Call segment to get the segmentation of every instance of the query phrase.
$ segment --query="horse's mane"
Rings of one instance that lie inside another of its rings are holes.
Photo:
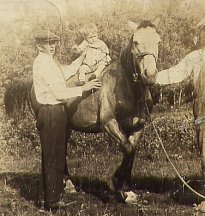
[[[149,27],[157,29],[156,28],[156,27],[151,21],[147,20],[143,20],[139,25],[137,28],[138,29]]]
[[[122,67],[127,71],[129,71],[131,75],[134,71],[133,56],[133,54],[131,52],[133,37],[133,34],[132,36],[128,44],[128,45],[121,55],[121,57],[120,58]]]
[[[133,54],[131,52],[132,45],[133,39],[133,35],[135,34],[133,34],[128,44],[128,45],[122,53],[120,58],[122,67],[131,74],[133,74],[134,70],[133,59]],[[148,20],[143,20],[139,25],[137,28],[138,31],[139,29],[148,27],[155,28],[156,30],[156,26]]]

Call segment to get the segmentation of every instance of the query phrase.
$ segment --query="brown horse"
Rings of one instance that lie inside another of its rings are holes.
[[[139,24],[129,22],[129,25],[133,28],[134,32],[127,47],[121,56],[121,59],[115,61],[104,70],[101,78],[102,82],[102,86],[100,90],[85,95],[81,97],[69,99],[67,102],[67,109],[69,116],[69,123],[70,129],[83,132],[96,133],[104,131],[118,143],[119,143],[123,154],[122,162],[113,175],[110,186],[115,192],[117,198],[128,203],[131,199],[129,195],[134,194],[131,190],[131,172],[137,143],[142,133],[147,116],[146,99],[150,99],[149,86],[155,83],[156,75],[157,73],[156,64],[158,57],[158,46],[160,39],[154,24],[149,21],[144,21]],[[32,106],[35,112],[38,112],[39,106],[33,91],[31,92]],[[74,76],[66,82],[69,87],[73,86],[78,76]]]

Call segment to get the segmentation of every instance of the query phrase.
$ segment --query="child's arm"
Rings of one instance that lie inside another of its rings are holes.
[[[83,61],[85,57],[85,53],[83,53],[79,56],[81,57],[79,57],[69,65],[65,66],[62,67],[63,72],[66,80],[70,79],[69,78],[77,73],[79,68]]]
[[[108,65],[110,63],[111,59],[109,55],[109,50],[106,44],[102,41],[100,42],[102,43],[101,46],[102,56],[104,56],[103,59],[102,57],[100,61],[104,62],[105,65]]]
[[[87,49],[89,45],[87,41],[85,39],[79,46],[78,44],[78,49],[82,52],[86,50],[86,47]]]
[[[72,46],[71,51],[71,53],[75,55],[79,55],[83,53],[86,49],[88,46],[88,42],[84,40],[81,44],[77,46],[76,44]]]

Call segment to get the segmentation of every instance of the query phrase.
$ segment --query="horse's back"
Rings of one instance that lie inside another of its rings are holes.
[[[68,99],[68,104],[69,110],[73,110],[72,111],[70,119],[72,129],[81,131],[90,132],[100,132],[102,128],[102,119],[104,115],[109,115],[113,112],[116,102],[115,94],[115,90],[117,71],[119,67],[119,61],[114,62],[106,68],[101,79],[102,83],[101,89],[90,94],[77,99],[71,103]],[[74,81],[70,81],[71,83]]]

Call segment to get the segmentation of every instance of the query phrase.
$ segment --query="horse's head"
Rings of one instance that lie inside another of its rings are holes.
[[[149,21],[144,21],[139,24],[139,25],[130,21],[128,23],[132,28],[134,30],[134,34],[133,34],[129,45],[127,49],[123,55],[122,53],[121,61],[123,66],[127,69],[132,72],[134,82],[135,81],[140,79],[144,84],[151,84],[155,83],[156,76],[157,74],[157,70],[156,65],[158,57],[158,46],[160,42],[160,37],[158,33],[157,34],[156,26]],[[129,58],[126,61],[125,58]]]

